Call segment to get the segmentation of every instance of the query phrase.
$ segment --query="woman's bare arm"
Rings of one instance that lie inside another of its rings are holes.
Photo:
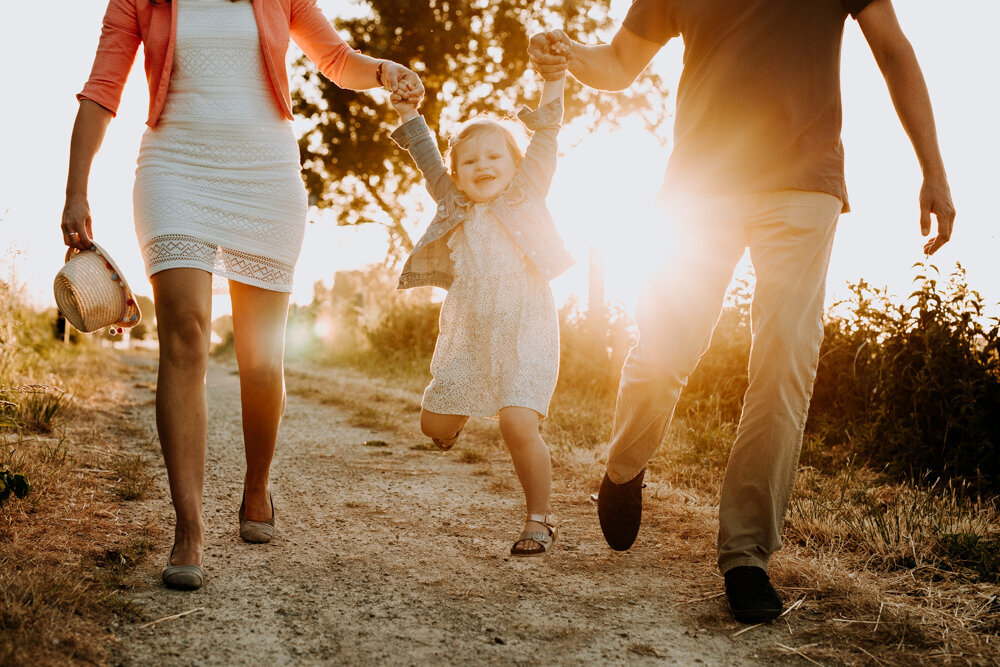
[[[61,225],[65,244],[81,249],[90,248],[93,236],[88,197],[88,185],[90,172],[93,161],[102,143],[109,123],[113,116],[112,112],[91,100],[82,99],[72,132],[65,202]],[[70,236],[73,232],[78,236]]]

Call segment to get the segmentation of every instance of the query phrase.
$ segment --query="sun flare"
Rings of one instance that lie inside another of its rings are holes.
[[[549,206],[569,250],[578,263],[552,284],[559,304],[573,294],[586,303],[588,287],[588,266],[592,256],[603,264],[605,300],[611,304],[622,304],[631,314],[643,283],[674,245],[662,210],[656,207],[655,198],[661,184],[669,150],[648,133],[636,127],[627,126],[613,130],[606,130],[587,135],[585,141],[578,141],[571,126],[560,138],[564,149],[548,199]]]

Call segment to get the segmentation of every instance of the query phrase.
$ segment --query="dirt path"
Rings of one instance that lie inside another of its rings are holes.
[[[681,496],[644,520],[644,533],[632,551],[620,555],[604,545],[590,496],[599,480],[568,480],[558,467],[554,505],[563,530],[551,557],[516,562],[506,554],[520,527],[522,499],[507,456],[494,444],[477,455],[476,443],[496,441],[496,427],[488,421],[473,425],[465,449],[444,454],[420,448],[423,440],[414,431],[418,397],[381,390],[383,399],[365,422],[334,394],[372,392],[372,382],[336,369],[291,368],[289,374],[289,400],[272,474],[278,537],[268,546],[240,542],[236,529],[243,468],[238,381],[233,364],[213,363],[209,372],[209,446],[205,496],[207,584],[198,592],[184,593],[164,589],[159,576],[173,530],[164,470],[158,458],[155,465],[159,488],[151,500],[135,506],[139,519],[161,524],[164,538],[156,554],[138,569],[131,598],[145,620],[119,627],[115,663],[129,665],[528,663],[749,664],[802,659],[774,652],[775,642],[789,642],[784,622],[733,637],[742,628],[727,617],[709,538],[686,533]],[[135,395],[134,418],[155,434],[150,388],[156,370],[147,358],[131,360]],[[144,623],[194,609],[199,611],[145,628]],[[400,430],[367,426],[397,422],[399,414],[407,421]]]

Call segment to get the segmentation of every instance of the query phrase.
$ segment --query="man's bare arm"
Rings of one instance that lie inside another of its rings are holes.
[[[622,27],[609,44],[585,45],[570,39],[560,30],[534,35],[529,42],[529,56],[533,67],[544,77],[553,75],[567,63],[571,75],[583,84],[593,88],[612,91],[627,88],[649,63],[662,46],[658,43],[647,40]]]
[[[924,78],[912,46],[902,31],[890,0],[875,0],[856,17],[884,77],[896,112],[915,150],[923,175],[923,182],[919,198],[921,232],[925,237],[931,233],[931,214],[937,219],[937,234],[924,245],[924,252],[932,254],[950,239],[955,216],[955,211],[939,146],[930,98]]]

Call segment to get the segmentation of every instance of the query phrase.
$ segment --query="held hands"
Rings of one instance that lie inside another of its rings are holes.
[[[553,81],[564,77],[566,72],[573,57],[573,51],[575,44],[561,29],[533,35],[529,40],[528,53],[530,63],[533,69],[546,81]]]
[[[63,235],[63,240],[66,245],[81,250],[91,248],[93,235],[92,228],[92,221],[88,202],[86,196],[67,196],[62,216],[61,228]]]
[[[425,92],[419,77],[414,72],[403,66],[389,61],[383,61],[381,83],[390,93],[390,101],[393,107],[404,121],[415,115]]]
[[[950,239],[956,213],[952,200],[949,186],[945,178],[925,178],[919,195],[920,211],[920,224],[922,236],[928,236],[931,231],[931,214],[937,219],[937,235],[926,242],[923,248],[925,255],[932,255]]]

